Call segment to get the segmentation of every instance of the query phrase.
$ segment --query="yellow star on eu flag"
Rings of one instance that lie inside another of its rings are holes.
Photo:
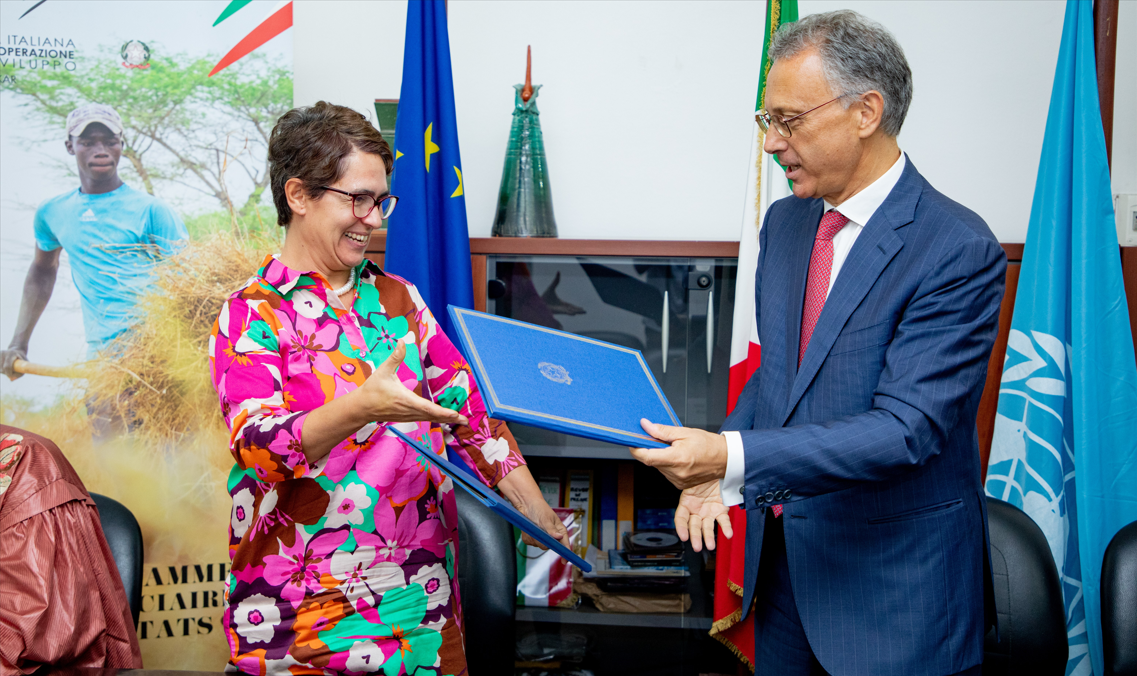
[[[458,185],[455,191],[449,196],[452,198],[463,195],[463,184],[462,175],[460,170],[457,166],[453,166],[454,170],[456,173],[458,180]]]
[[[432,132],[432,122],[426,129],[424,135],[425,163],[426,171],[429,172],[431,155],[440,151],[440,147],[431,140]]]

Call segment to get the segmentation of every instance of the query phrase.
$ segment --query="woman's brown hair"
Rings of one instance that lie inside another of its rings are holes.
[[[279,118],[271,134],[268,150],[268,161],[272,194],[278,214],[278,225],[287,226],[291,221],[292,214],[285,192],[285,185],[290,178],[300,178],[308,195],[314,199],[319,198],[325,191],[320,188],[334,183],[343,175],[345,159],[355,150],[381,156],[388,176],[393,168],[393,156],[389,146],[380,133],[362,114],[350,108],[321,101],[314,105],[294,108]]]

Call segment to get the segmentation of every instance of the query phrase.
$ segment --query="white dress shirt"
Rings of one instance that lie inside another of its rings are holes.
[[[833,257],[832,268],[826,293],[827,298],[849,253],[863,228],[883,203],[898,182],[906,164],[905,156],[903,152],[893,166],[865,189],[851,197],[837,208],[825,201],[825,213],[834,208],[850,220],[833,238]],[[726,474],[720,482],[720,492],[725,505],[730,506],[742,503],[745,472],[744,449],[740,434],[736,431],[723,432],[727,441],[728,455]]]

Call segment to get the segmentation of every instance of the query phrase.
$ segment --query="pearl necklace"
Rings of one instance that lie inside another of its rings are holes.
[[[356,273],[353,267],[350,271],[349,281],[340,288],[333,290],[333,294],[338,297],[343,295],[352,289],[356,281]]]

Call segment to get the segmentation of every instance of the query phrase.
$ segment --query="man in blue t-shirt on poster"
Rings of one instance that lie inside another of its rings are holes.
[[[75,109],[68,115],[66,149],[76,158],[81,187],[47,200],[37,209],[34,220],[35,254],[25,282],[16,328],[8,349],[0,352],[0,372],[14,380],[22,375],[13,369],[16,359],[26,359],[30,337],[54,289],[61,251],[67,250],[74,283],[81,295],[88,359],[95,357],[138,321],[134,313],[139,294],[151,283],[150,270],[156,260],[170,254],[179,243],[189,239],[185,225],[168,206],[151,195],[132,188],[122,182],[116,169],[123,150],[122,121],[115,109],[101,104],[89,104]]]

